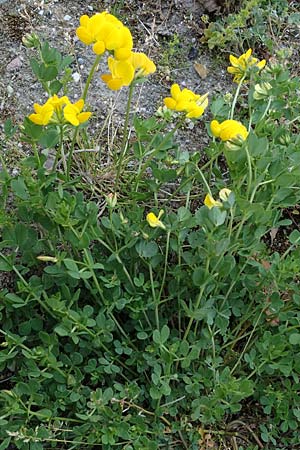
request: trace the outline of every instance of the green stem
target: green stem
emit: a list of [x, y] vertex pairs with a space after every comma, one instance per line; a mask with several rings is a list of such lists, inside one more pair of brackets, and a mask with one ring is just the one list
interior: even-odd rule
[[100, 61], [102, 55], [97, 55], [97, 56], [91, 69], [86, 82], [82, 96], [82, 98], [84, 101], [85, 103], [87, 95], [90, 83], [91, 83], [94, 73], [96, 70]]
[[155, 315], [158, 319], [159, 315], [159, 305], [161, 297], [165, 283], [166, 275], [167, 274], [168, 262], [169, 247], [170, 239], [170, 231], [168, 231], [167, 234], [166, 248], [165, 255], [165, 259], [163, 276], [159, 293], [157, 298], [156, 299], [155, 311]]
[[253, 176], [252, 167], [252, 162], [248, 147], [247, 143], [245, 146], [245, 150], [247, 159], [248, 167], [248, 175], [247, 192], [247, 197], [248, 199], [251, 191], [252, 180]]
[[[201, 288], [195, 304], [194, 311], [195, 311], [199, 308], [202, 298], [206, 285], [205, 281], [201, 287]], [[188, 324], [183, 337], [183, 341], [186, 341], [195, 318], [191, 317]], [[206, 262], [206, 266], [205, 270], [206, 276], [209, 272], [210, 259], [208, 258]]]
[[64, 151], [63, 141], [64, 129], [63, 125], [61, 125], [60, 128], [60, 152], [59, 152], [62, 159], [63, 166], [66, 177], [68, 172], [66, 158]]
[[125, 119], [123, 131], [123, 136], [121, 148], [121, 154], [118, 163], [116, 179], [115, 184], [115, 193], [117, 189], [124, 159], [126, 155], [128, 146], [129, 128], [129, 123], [131, 106], [134, 89], [134, 81], [130, 84], [127, 102]]
[[[83, 91], [82, 98], [85, 104], [87, 96], [89, 87], [94, 75], [95, 71], [96, 71], [100, 61], [102, 55], [97, 55], [93, 65], [92, 66], [89, 74]], [[70, 152], [69, 152], [67, 160], [67, 168], [66, 172], [67, 178], [69, 181], [72, 161], [73, 157], [74, 149], [78, 134], [79, 129], [80, 128], [76, 127], [73, 135]]]
[[237, 87], [234, 98], [233, 100], [231, 109], [229, 119], [233, 119], [234, 113], [235, 108], [238, 96], [240, 92], [241, 87], [245, 79], [246, 73], [241, 79]]

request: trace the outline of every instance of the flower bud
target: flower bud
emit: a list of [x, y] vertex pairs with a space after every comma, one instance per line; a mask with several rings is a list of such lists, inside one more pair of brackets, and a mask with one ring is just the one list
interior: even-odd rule
[[25, 34], [22, 38], [23, 45], [28, 48], [39, 48], [41, 44], [40, 45], [40, 41], [38, 37], [35, 33], [30, 33], [32, 34], [27, 33], [29, 34]]
[[272, 86], [271, 84], [267, 82], [264, 82], [260, 84], [256, 84], [254, 87], [255, 92], [254, 90], [253, 98], [256, 100], [260, 100], [266, 98], [267, 98], [270, 96], [270, 92], [272, 88]]
[[229, 196], [230, 195], [232, 191], [230, 189], [226, 188], [222, 188], [219, 192], [219, 197], [223, 202], [224, 200], [224, 202], [228, 200]]
[[48, 256], [42, 255], [38, 256], [37, 255], [37, 259], [44, 262], [50, 262], [57, 263], [58, 261], [59, 260], [55, 257]]
[[117, 194], [115, 193], [110, 193], [106, 196], [105, 197], [107, 205], [111, 208], [114, 208], [116, 206], [117, 202]]

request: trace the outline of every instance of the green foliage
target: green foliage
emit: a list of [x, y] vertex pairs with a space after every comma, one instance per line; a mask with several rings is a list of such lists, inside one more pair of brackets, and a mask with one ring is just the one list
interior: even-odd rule
[[[40, 450], [48, 448], [127, 449], [187, 448], [196, 449], [212, 434], [215, 441], [226, 442], [239, 436], [231, 428], [243, 417], [249, 417], [256, 428], [248, 437], [249, 445], [239, 446], [241, 450], [263, 448], [290, 448], [298, 443], [300, 399], [299, 392], [300, 298], [299, 294], [300, 232], [285, 215], [291, 208], [295, 210], [300, 201], [299, 175], [300, 169], [298, 123], [299, 119], [298, 78], [293, 78], [283, 64], [269, 65], [260, 74], [254, 69], [247, 84], [240, 83], [232, 101], [219, 97], [211, 100], [211, 114], [220, 122], [234, 116], [249, 126], [250, 134], [246, 140], [225, 142], [212, 138], [205, 151], [206, 160], [179, 147], [174, 137], [178, 128], [185, 126], [185, 120], [164, 112], [147, 119], [134, 118], [134, 139], [129, 139], [125, 120], [125, 144], [115, 156], [115, 192], [101, 191], [96, 199], [91, 196], [91, 189], [80, 177], [45, 168], [46, 156], [39, 146], [56, 147], [57, 139], [50, 131], [25, 119], [23, 130], [35, 152], [21, 162], [17, 175], [12, 175], [2, 164], [0, 216], [0, 275], [12, 279], [0, 292], [1, 341], [0, 368], [3, 374], [0, 396], [0, 449]], [[45, 44], [42, 63], [57, 69], [63, 60]], [[285, 230], [284, 248], [271, 249], [268, 237]], [[32, 64], [44, 83], [51, 83], [50, 71]], [[212, 208], [202, 203], [207, 193], [216, 199], [219, 192], [220, 201]], [[148, 212], [155, 213], [158, 225], [151, 226]], [[7, 138], [13, 136], [12, 123], [6, 125]], [[225, 187], [231, 191], [225, 197], [220, 194]]]
[[[268, 48], [272, 53], [276, 47], [275, 36], [279, 36], [286, 23], [294, 24], [291, 20], [287, 0], [244, 0], [241, 8], [238, 12], [230, 14], [215, 21], [210, 23], [204, 31], [204, 36], [202, 41], [207, 43], [209, 49], [219, 48], [224, 50], [229, 48], [235, 51], [247, 48], [252, 48], [258, 45], [262, 45]], [[295, 12], [293, 16], [295, 23], [297, 23], [298, 17]]]

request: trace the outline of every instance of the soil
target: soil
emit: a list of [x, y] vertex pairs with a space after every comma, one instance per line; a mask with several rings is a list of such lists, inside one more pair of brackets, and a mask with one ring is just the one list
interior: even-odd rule
[[[47, 97], [32, 73], [29, 62], [34, 53], [23, 45], [22, 38], [27, 33], [34, 32], [64, 53], [73, 55], [72, 75], [75, 80], [68, 96], [74, 101], [80, 97], [82, 88], [94, 59], [92, 51], [77, 39], [75, 32], [82, 14], [90, 15], [105, 10], [118, 14], [121, 19], [133, 32], [135, 50], [146, 52], [157, 64], [157, 71], [147, 82], [138, 88], [135, 99], [135, 112], [146, 117], [154, 113], [162, 103], [162, 99], [168, 95], [171, 84], [175, 82], [200, 94], [209, 92], [211, 98], [214, 94], [230, 92], [233, 88], [231, 76], [226, 71], [227, 61], [224, 54], [220, 60], [207, 49], [207, 45], [200, 41], [205, 25], [202, 19], [203, 14], [216, 14], [222, 10], [220, 5], [228, 2], [213, 0], [150, 0], [146, 1], [128, 0], [119, 1], [97, 0], [0, 0], [0, 114], [2, 124], [6, 118], [11, 118], [15, 124], [22, 123], [24, 117], [32, 112], [34, 103], [44, 103]], [[95, 146], [108, 112], [112, 113], [111, 118], [111, 127], [116, 133], [124, 118], [124, 107], [127, 93], [126, 88], [117, 93], [109, 91], [101, 80], [99, 75], [106, 72], [105, 57], [93, 81], [88, 99], [94, 118], [89, 128], [89, 132], [95, 135]], [[203, 120], [194, 125], [187, 126], [180, 138], [181, 146], [191, 152], [200, 151], [207, 145], [208, 139], [204, 122], [210, 120], [207, 113]], [[4, 142], [3, 124], [0, 128], [0, 141], [9, 161], [22, 158], [30, 150], [22, 143], [16, 144]], [[284, 251], [286, 239], [280, 232], [267, 238], [271, 249]], [[10, 289], [11, 281], [7, 273], [0, 273], [0, 287]], [[299, 229], [298, 212], [293, 211], [286, 212]], [[102, 135], [102, 141], [111, 142], [111, 137]], [[195, 70], [195, 63], [200, 64], [200, 71]], [[215, 448], [213, 442], [210, 446], [207, 442], [207, 448]]]

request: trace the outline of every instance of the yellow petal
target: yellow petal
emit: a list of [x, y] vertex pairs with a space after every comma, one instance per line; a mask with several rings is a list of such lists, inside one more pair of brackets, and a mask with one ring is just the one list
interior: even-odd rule
[[218, 201], [215, 201], [211, 195], [209, 194], [207, 194], [204, 200], [204, 205], [211, 209], [214, 207], [221, 207], [222, 205], [222, 203]]
[[146, 219], [150, 227], [155, 228], [159, 227], [160, 228], [165, 229], [165, 226], [153, 212], [151, 212], [147, 214]]
[[93, 52], [98, 55], [100, 55], [104, 53], [106, 49], [105, 46], [104, 42], [102, 41], [97, 41], [93, 46]]
[[173, 98], [169, 97], [168, 97], [164, 99], [164, 103], [166, 107], [172, 110], [174, 110], [176, 107], [176, 102]]
[[77, 115], [77, 116], [79, 123], [83, 123], [87, 121], [90, 117], [91, 116], [91, 112], [83, 112]]
[[210, 128], [213, 135], [213, 136], [218, 137], [219, 137], [221, 131], [221, 127], [218, 121], [217, 120], [213, 120], [212, 122], [211, 120]]
[[171, 97], [172, 95], [173, 99], [177, 100], [177, 99], [181, 92], [180, 88], [178, 84], [173, 84], [171, 87], [170, 93], [171, 91]]

